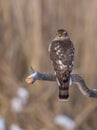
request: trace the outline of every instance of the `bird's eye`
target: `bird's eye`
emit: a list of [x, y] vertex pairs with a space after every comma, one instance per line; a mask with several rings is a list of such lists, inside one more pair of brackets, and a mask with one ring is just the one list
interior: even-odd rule
[[64, 35], [67, 36], [67, 32], [64, 32]]

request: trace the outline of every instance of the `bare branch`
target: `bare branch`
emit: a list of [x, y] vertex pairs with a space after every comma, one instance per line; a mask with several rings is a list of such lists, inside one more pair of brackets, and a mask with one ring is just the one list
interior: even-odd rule
[[32, 71], [33, 69], [32, 74], [29, 75], [25, 80], [28, 84], [33, 83], [38, 80], [51, 81], [56, 81], [56, 76], [53, 74], [43, 73], [36, 71], [31, 67], [31, 69]]
[[[71, 82], [72, 80], [71, 84], [76, 84], [76, 85], [82, 93], [83, 95], [88, 96], [93, 98], [97, 98], [97, 89], [89, 89], [86, 84], [84, 79], [79, 75], [77, 74], [73, 74], [72, 72], [71, 77]], [[54, 74], [44, 73], [43, 73], [36, 71], [32, 68], [30, 69], [34, 70], [32, 72], [32, 74], [31, 74], [25, 79], [26, 83], [31, 84], [29, 83], [33, 83], [38, 80], [51, 81], [56, 81], [56, 76]]]
[[72, 74], [71, 76], [72, 80], [72, 83], [77, 84], [78, 87], [82, 93], [82, 94], [90, 97], [97, 98], [97, 89], [89, 89], [88, 86], [87, 86], [85, 81], [80, 75], [76, 74]]

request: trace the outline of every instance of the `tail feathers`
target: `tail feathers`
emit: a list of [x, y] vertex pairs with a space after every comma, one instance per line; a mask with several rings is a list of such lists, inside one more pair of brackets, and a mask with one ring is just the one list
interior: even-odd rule
[[65, 82], [65, 84], [64, 82], [62, 86], [59, 86], [59, 99], [62, 100], [68, 100], [69, 98], [69, 93], [68, 88], [69, 90], [69, 86], [68, 82]]
[[68, 100], [69, 98], [68, 90], [59, 90], [59, 99], [62, 100]]

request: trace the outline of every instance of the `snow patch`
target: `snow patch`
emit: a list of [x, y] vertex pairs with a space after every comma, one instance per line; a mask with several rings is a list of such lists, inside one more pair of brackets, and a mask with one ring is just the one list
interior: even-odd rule
[[17, 92], [18, 96], [21, 100], [23, 104], [26, 104], [29, 97], [29, 95], [28, 91], [24, 88], [19, 88]]
[[65, 115], [58, 115], [54, 118], [54, 122], [59, 125], [65, 128], [74, 128], [75, 124], [75, 122], [69, 117]]
[[0, 130], [6, 130], [6, 126], [4, 118], [1, 116], [0, 117]]
[[21, 129], [18, 125], [14, 124], [13, 123], [10, 127], [10, 130], [23, 130], [25, 129]]
[[14, 98], [12, 100], [11, 104], [13, 111], [18, 112], [19, 112], [23, 109], [24, 105], [26, 105], [27, 102], [29, 97], [29, 93], [26, 89], [21, 87], [22, 88], [19, 88], [17, 92], [17, 96]]

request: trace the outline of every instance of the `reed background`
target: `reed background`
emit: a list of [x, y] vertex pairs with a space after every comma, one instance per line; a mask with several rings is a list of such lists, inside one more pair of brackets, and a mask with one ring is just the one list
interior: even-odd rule
[[[17, 124], [24, 130], [43, 130], [41, 129], [50, 130], [65, 130], [65, 128], [55, 124], [53, 121], [54, 117], [59, 114], [64, 114], [70, 117], [77, 122], [77, 130], [97, 130], [97, 110], [96, 99], [91, 99], [82, 95], [78, 89], [74, 86], [70, 88], [70, 100], [67, 102], [59, 102], [57, 98], [57, 94], [58, 88], [56, 83], [39, 81], [32, 85], [24, 85], [24, 78], [30, 74], [29, 67], [32, 66], [37, 70], [48, 72], [53, 72], [53, 68], [50, 61], [49, 57], [48, 48], [50, 42], [55, 35], [57, 29], [61, 28], [65, 28], [68, 32], [72, 41], [73, 41], [76, 49], [75, 56], [75, 61], [74, 72], [78, 73], [83, 76], [87, 83], [90, 88], [97, 88], [97, 25], [97, 0], [34, 0], [0, 0], [0, 115], [5, 118], [6, 125], [6, 129], [10, 130], [10, 126], [12, 123]], [[27, 103], [23, 108], [21, 112], [17, 113], [12, 110], [11, 106], [11, 102], [13, 98], [17, 95], [17, 91], [19, 87], [25, 87], [29, 92], [29, 99]], [[92, 109], [87, 109], [92, 107]]]

